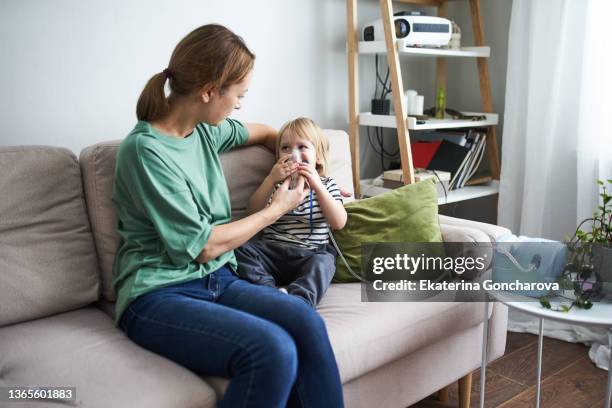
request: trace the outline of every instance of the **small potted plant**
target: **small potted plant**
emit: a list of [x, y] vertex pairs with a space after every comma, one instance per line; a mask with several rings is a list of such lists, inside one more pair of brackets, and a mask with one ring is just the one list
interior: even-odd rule
[[[603, 181], [599, 180], [597, 182], [601, 189], [600, 197], [602, 202], [597, 208], [593, 216], [582, 221], [578, 226], [572, 238], [568, 240], [567, 244], [569, 252], [568, 262], [563, 275], [559, 277], [558, 281], [563, 292], [567, 294], [573, 290], [572, 301], [570, 305], [562, 305], [556, 310], [563, 311], [568, 311], [573, 307], [588, 309], [592, 307], [591, 300], [595, 297], [612, 296], [612, 197], [607, 192], [606, 185]], [[542, 297], [539, 302], [545, 307], [550, 309], [551, 305], [547, 297]], [[612, 179], [608, 179], [607, 184], [612, 184]]]

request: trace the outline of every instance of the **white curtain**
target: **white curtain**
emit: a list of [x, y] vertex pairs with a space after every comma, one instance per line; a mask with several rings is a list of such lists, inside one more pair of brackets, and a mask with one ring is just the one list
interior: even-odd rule
[[[507, 82], [502, 149], [502, 166], [499, 203], [499, 223], [510, 228], [516, 234], [560, 240], [572, 235], [579, 221], [592, 215], [599, 202], [597, 179], [612, 179], [612, 36], [609, 29], [612, 15], [612, 0], [514, 0], [510, 26]], [[592, 343], [591, 358], [600, 367], [606, 369], [609, 359], [610, 348], [602, 345], [607, 343], [606, 332], [600, 329], [590, 329], [547, 321], [544, 326], [547, 336], [575, 342]], [[509, 317], [509, 331], [538, 333], [538, 320], [511, 310]]]
[[514, 0], [510, 26], [507, 82], [502, 149], [502, 165], [499, 204], [499, 223], [510, 228], [516, 234], [562, 240], [572, 235], [579, 221], [592, 215], [599, 199], [596, 179], [612, 179], [612, 80], [612, 36], [609, 29], [612, 15], [612, 1], [605, 0]]

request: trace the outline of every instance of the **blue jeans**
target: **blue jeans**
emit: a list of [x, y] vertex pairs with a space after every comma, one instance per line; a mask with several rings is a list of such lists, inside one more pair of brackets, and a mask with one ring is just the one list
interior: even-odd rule
[[342, 388], [335, 359], [324, 323], [320, 316], [302, 300], [266, 286], [255, 285], [237, 278], [229, 267], [225, 266], [203, 278], [155, 290], [139, 297], [128, 306], [121, 319], [120, 326], [132, 341], [153, 352], [174, 361], [203, 376], [219, 376], [231, 379], [225, 394], [218, 407], [343, 407]]

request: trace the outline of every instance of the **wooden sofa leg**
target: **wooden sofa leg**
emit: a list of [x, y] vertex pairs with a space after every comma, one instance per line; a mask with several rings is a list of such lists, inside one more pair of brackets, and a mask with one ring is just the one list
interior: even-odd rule
[[450, 386], [446, 386], [438, 391], [437, 396], [438, 400], [442, 402], [448, 402], [449, 400], [449, 390]]
[[471, 389], [472, 381], [472, 372], [463, 377], [458, 380], [458, 390], [459, 404], [459, 408], [469, 408], [470, 406]]

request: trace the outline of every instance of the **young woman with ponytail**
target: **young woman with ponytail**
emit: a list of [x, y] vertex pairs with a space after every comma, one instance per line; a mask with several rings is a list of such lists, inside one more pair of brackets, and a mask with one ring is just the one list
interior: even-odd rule
[[[118, 149], [113, 199], [118, 213], [118, 232], [121, 238], [114, 264], [114, 286], [117, 293], [116, 322], [136, 344], [187, 367], [199, 375], [228, 377], [230, 381], [219, 407], [341, 407], [343, 403], [340, 378], [325, 326], [319, 315], [305, 302], [269, 287], [254, 285], [238, 278], [234, 273], [237, 265], [233, 250], [300, 203], [307, 194], [302, 177], [296, 189], [288, 190], [288, 180], [277, 190], [269, 207], [232, 223], [229, 197], [218, 154], [238, 146], [259, 143], [275, 148], [276, 130], [264, 125], [244, 124], [227, 116], [238, 108], [249, 85], [255, 57], [237, 35], [220, 25], [205, 25], [188, 34], [175, 48], [168, 66], [148, 81], [137, 103], [137, 124]], [[163, 90], [167, 82], [170, 90], [168, 97]]]

